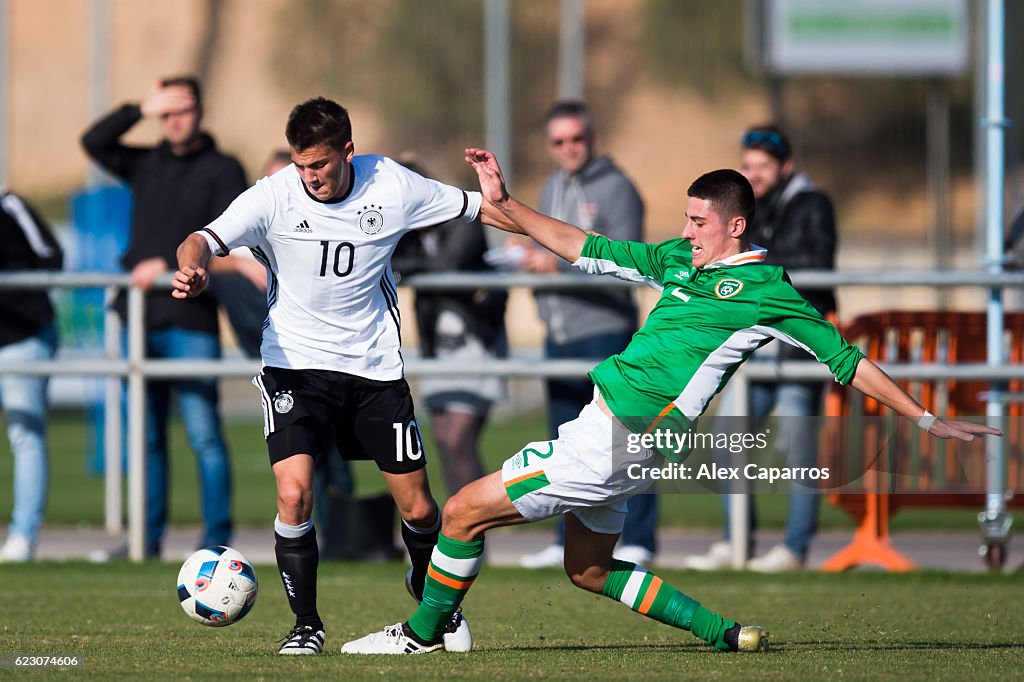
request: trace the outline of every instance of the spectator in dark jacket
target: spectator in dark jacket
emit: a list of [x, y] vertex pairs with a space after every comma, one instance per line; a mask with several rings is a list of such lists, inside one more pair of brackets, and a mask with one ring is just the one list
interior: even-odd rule
[[[0, 376], [0, 400], [7, 423], [7, 430], [14, 461], [13, 482], [14, 502], [11, 522], [5, 543], [0, 549], [0, 562], [23, 562], [33, 559], [44, 514], [48, 487], [48, 455], [45, 437], [47, 376], [13, 374]], [[56, 351], [57, 339], [53, 310], [47, 291], [38, 289], [16, 290], [7, 288], [0, 296], [0, 362], [26, 362], [52, 359]], [[19, 197], [0, 188], [0, 271], [45, 270], [61, 270], [63, 256], [61, 249], [48, 226], [30, 206]]]
[[[508, 355], [504, 319], [507, 294], [503, 290], [482, 290], [470, 291], [417, 292], [415, 306], [422, 356], [453, 361], [478, 362]], [[479, 440], [491, 406], [505, 396], [504, 382], [499, 378], [468, 375], [424, 378], [420, 383], [421, 392], [431, 416], [432, 434], [440, 452], [446, 484], [450, 495], [454, 495], [462, 486], [484, 475], [478, 448]], [[411, 231], [401, 239], [392, 258], [392, 267], [399, 278], [422, 272], [460, 271], [485, 271], [489, 269], [483, 258], [487, 247], [483, 226], [477, 221], [453, 220], [428, 230]], [[430, 177], [413, 163], [406, 161], [405, 166], [426, 177]]]
[[[162, 291], [151, 291], [156, 279], [177, 269], [176, 248], [189, 234], [214, 220], [247, 186], [244, 171], [236, 159], [217, 150], [213, 138], [200, 128], [203, 112], [200, 86], [193, 77], [180, 77], [161, 80], [140, 103], [127, 103], [100, 119], [83, 135], [82, 144], [91, 158], [115, 176], [130, 184], [134, 196], [130, 244], [122, 257], [123, 265], [130, 270], [132, 284], [146, 290], [146, 352], [148, 357], [209, 359], [221, 357], [216, 299], [200, 297], [178, 302]], [[231, 535], [231, 483], [228, 454], [218, 413], [218, 387], [216, 379], [200, 378], [147, 383], [147, 555], [158, 557], [167, 517], [167, 432], [172, 388], [176, 391], [189, 443], [198, 460], [204, 528], [199, 545], [227, 545]], [[126, 146], [120, 139], [144, 117], [158, 118], [165, 138], [155, 147]], [[118, 311], [125, 317], [124, 295], [118, 300]]]
[[[749, 228], [750, 242], [768, 250], [765, 263], [782, 266], [788, 271], [803, 269], [834, 269], [837, 236], [832, 202], [804, 173], [796, 172], [790, 141], [777, 126], [765, 125], [748, 129], [741, 138], [742, 154], [740, 170], [752, 185], [756, 201], [755, 214]], [[724, 417], [747, 415], [760, 420], [773, 411], [779, 419], [775, 436], [785, 455], [788, 467], [814, 467], [817, 459], [817, 431], [811, 418], [821, 414], [822, 382], [784, 382], [751, 384], [748, 406], [736, 405], [735, 392], [727, 388], [718, 399], [717, 414]], [[796, 483], [791, 489], [784, 540], [762, 556], [750, 560], [746, 566], [751, 570], [769, 572], [797, 569], [805, 564], [809, 547], [817, 528], [819, 495]], [[686, 566], [700, 571], [731, 567], [730, 527], [736, 520], [729, 517], [728, 496], [723, 496], [726, 520], [724, 541], [714, 543], [706, 555], [687, 557]], [[784, 359], [804, 359], [803, 350], [774, 341], [751, 356], [753, 361], [774, 362]], [[824, 316], [834, 316], [836, 309], [835, 295], [831, 290], [800, 290], [801, 294]], [[751, 497], [749, 525], [752, 551], [756, 519], [755, 504]], [[727, 420], [718, 424], [724, 430], [730, 429]]]

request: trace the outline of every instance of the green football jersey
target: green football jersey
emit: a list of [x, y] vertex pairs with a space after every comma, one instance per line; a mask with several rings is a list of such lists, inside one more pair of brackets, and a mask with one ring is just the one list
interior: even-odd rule
[[631, 432], [644, 433], [661, 423], [672, 428], [685, 428], [704, 412], [713, 396], [718, 393], [749, 354], [775, 338], [805, 349], [830, 369], [837, 381], [844, 385], [852, 381], [858, 362], [865, 356], [845, 339], [794, 289], [782, 267], [764, 264], [765, 250], [744, 252], [702, 268], [693, 267], [690, 240], [674, 239], [654, 244], [611, 240], [599, 235], [589, 235], [575, 267], [593, 274], [610, 274], [626, 280], [642, 282], [662, 291], [646, 322], [623, 351], [600, 364], [589, 374], [614, 414]]

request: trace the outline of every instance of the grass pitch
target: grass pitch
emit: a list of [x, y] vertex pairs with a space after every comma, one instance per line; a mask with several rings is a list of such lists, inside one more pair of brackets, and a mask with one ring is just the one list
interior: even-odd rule
[[254, 610], [241, 623], [217, 630], [193, 623], [178, 607], [174, 586], [178, 564], [151, 562], [142, 565], [58, 563], [0, 567], [0, 661], [16, 654], [78, 655], [83, 662], [74, 670], [13, 671], [19, 678], [106, 679], [334, 679], [338, 680], [523, 679], [621, 680], [694, 679], [807, 679], [991, 680], [1018, 677], [1024, 667], [1023, 580], [1013, 575], [892, 574], [797, 574], [765, 577], [748, 574], [696, 574], [665, 570], [659, 574], [711, 608], [743, 622], [765, 624], [772, 633], [772, 652], [753, 656], [715, 653], [691, 635], [650, 621], [607, 599], [576, 590], [559, 572], [486, 567], [464, 604], [475, 634], [476, 650], [467, 655], [440, 653], [413, 657], [351, 657], [338, 654], [340, 643], [408, 617], [413, 606], [403, 587], [404, 564], [321, 564], [319, 599], [328, 634], [328, 651], [320, 657], [278, 657], [275, 643], [292, 624], [283, 592], [272, 566], [257, 567], [262, 589]]

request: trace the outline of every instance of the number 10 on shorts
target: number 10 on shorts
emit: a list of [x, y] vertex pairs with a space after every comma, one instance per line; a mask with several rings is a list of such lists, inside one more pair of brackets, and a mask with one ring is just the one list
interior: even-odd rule
[[393, 423], [393, 428], [395, 432], [395, 442], [396, 462], [402, 462], [406, 457], [412, 461], [418, 460], [423, 456], [424, 450], [423, 442], [417, 422], [414, 418], [406, 426], [399, 422]]

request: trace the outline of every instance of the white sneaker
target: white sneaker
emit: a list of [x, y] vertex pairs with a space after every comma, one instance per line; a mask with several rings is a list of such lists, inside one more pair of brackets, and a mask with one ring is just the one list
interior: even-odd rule
[[0, 563], [21, 563], [30, 561], [34, 558], [35, 548], [31, 542], [25, 536], [15, 533], [11, 533], [8, 537], [6, 541], [0, 550]]
[[775, 546], [767, 553], [760, 557], [752, 559], [747, 562], [747, 568], [755, 572], [772, 573], [802, 569], [804, 565], [795, 554], [784, 545], [780, 544]]
[[[445, 651], [459, 653], [467, 653], [471, 651], [473, 646], [473, 638], [468, 621], [459, 609], [452, 616], [442, 636]], [[412, 570], [410, 567], [405, 576], [405, 585], [409, 594], [419, 603], [412, 585]]]
[[418, 654], [429, 653], [441, 649], [445, 646], [441, 641], [428, 645], [420, 644], [405, 634], [402, 622], [397, 624], [385, 627], [383, 631], [372, 633], [362, 638], [345, 643], [341, 649], [341, 653], [354, 654]]
[[652, 562], [654, 558], [654, 554], [643, 546], [637, 545], [623, 545], [616, 549], [613, 553], [614, 558], [623, 561], [632, 563], [643, 566], [649, 566]]
[[692, 555], [685, 558], [683, 564], [684, 568], [701, 571], [709, 571], [727, 569], [732, 568], [733, 564], [732, 561], [733, 555], [731, 542], [719, 541], [712, 544], [707, 554], [703, 555]]
[[527, 568], [540, 568], [559, 567], [563, 565], [564, 559], [564, 546], [555, 544], [552, 544], [540, 551], [532, 554], [523, 555], [519, 561], [520, 566]]

